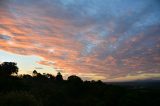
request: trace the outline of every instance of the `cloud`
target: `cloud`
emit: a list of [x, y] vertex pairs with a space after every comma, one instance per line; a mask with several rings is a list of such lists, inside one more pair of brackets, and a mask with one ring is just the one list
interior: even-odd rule
[[0, 39], [3, 40], [10, 40], [12, 38], [10, 36], [2, 35], [0, 35]]
[[[104, 80], [111, 79], [125, 78], [129, 75], [138, 76], [139, 72], [147, 74], [151, 73], [156, 74], [160, 72], [159, 68], [160, 66], [160, 58], [159, 52], [160, 48], [159, 43], [160, 41], [159, 37], [160, 33], [159, 31], [160, 25], [159, 21], [160, 17], [157, 5], [155, 1], [152, 2], [143, 0], [137, 3], [129, 1], [125, 4], [120, 0], [116, 3], [111, 1], [102, 1], [102, 2], [83, 0], [76, 1], [70, 0], [65, 1], [63, 0], [41, 0], [37, 1], [31, 0], [18, 0], [3, 2], [0, 6], [0, 49], [3, 50], [18, 54], [27, 55], [35, 55], [43, 58], [44, 59], [38, 63], [40, 64], [49, 66], [61, 71], [66, 75], [75, 73], [87, 79], [97, 79], [99, 78]], [[154, 5], [154, 7], [150, 9], [150, 5]], [[158, 17], [156, 19], [152, 16]]]

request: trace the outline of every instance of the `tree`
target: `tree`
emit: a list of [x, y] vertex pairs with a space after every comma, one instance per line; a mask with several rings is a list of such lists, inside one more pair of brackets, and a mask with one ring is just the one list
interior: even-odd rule
[[46, 77], [40, 73], [35, 70], [31, 73], [33, 74], [33, 78], [40, 79], [38, 80], [42, 80], [46, 79]]
[[17, 63], [13, 62], [4, 62], [0, 64], [0, 75], [3, 76], [9, 76], [13, 74], [17, 74], [18, 72], [18, 70]]
[[67, 80], [70, 82], [75, 83], [79, 83], [83, 82], [81, 78], [75, 75], [70, 75], [72, 76], [69, 76]]
[[31, 73], [33, 73], [33, 76], [37, 76], [38, 72], [35, 70]]
[[21, 78], [26, 79], [32, 79], [32, 76], [28, 74], [23, 74]]
[[51, 74], [48, 73], [44, 75], [49, 79], [54, 80], [55, 80], [55, 76], [54, 76]]
[[58, 81], [63, 81], [63, 77], [60, 72], [58, 72], [56, 77], [55, 80]]

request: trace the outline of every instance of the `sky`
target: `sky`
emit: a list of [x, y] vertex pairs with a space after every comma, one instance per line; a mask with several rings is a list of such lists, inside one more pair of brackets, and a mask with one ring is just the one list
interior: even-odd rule
[[160, 79], [160, 0], [0, 0], [0, 62], [8, 61], [17, 62], [20, 74], [32, 74], [33, 69], [41, 73], [51, 73], [56, 75], [57, 72], [61, 72], [64, 77], [71, 75], [77, 75], [86, 80], [120, 81], [151, 79]]

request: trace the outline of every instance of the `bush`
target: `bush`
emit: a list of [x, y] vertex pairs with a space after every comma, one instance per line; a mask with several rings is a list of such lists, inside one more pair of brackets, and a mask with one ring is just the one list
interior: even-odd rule
[[1, 94], [0, 97], [0, 106], [42, 106], [41, 103], [39, 103], [33, 95], [27, 92], [17, 91], [19, 92], [15, 91], [17, 92], [11, 91], [13, 92], [9, 92], [5, 94]]

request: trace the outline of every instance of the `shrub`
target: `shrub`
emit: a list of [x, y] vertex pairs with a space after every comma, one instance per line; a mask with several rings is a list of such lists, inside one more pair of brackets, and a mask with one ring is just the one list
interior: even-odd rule
[[13, 92], [9, 92], [5, 94], [1, 94], [0, 97], [0, 106], [42, 106], [40, 102], [38, 102], [34, 96], [28, 92], [16, 91], [11, 91]]

